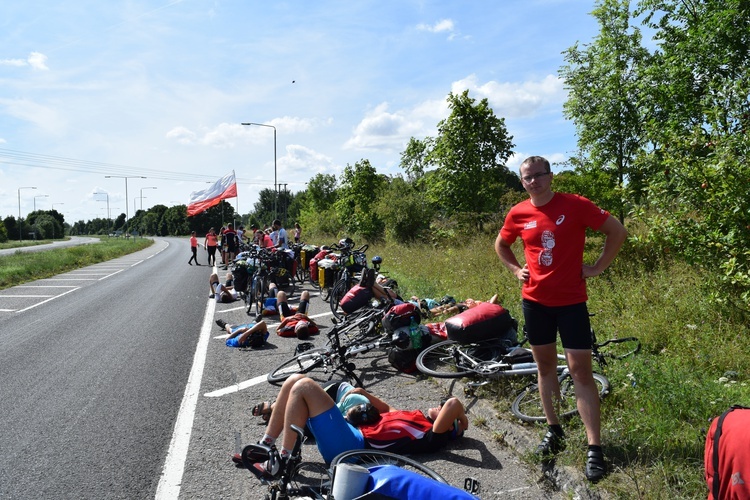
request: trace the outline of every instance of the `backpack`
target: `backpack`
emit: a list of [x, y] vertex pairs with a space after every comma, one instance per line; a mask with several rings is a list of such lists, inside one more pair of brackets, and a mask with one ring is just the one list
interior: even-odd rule
[[[423, 326], [419, 328], [421, 336], [421, 346], [418, 350], [410, 346], [406, 348], [393, 347], [388, 354], [388, 361], [397, 371], [409, 374], [417, 372], [417, 368], [416, 361], [419, 355], [423, 350], [431, 345], [432, 341], [432, 336], [427, 328]], [[409, 327], [400, 327], [400, 329], [405, 331], [408, 336]]]
[[418, 325], [421, 320], [421, 310], [411, 302], [406, 302], [392, 306], [384, 315], [382, 320], [382, 324], [386, 332], [390, 333], [394, 333], [397, 328], [410, 326], [412, 318]]
[[718, 418], [713, 420], [707, 433], [704, 454], [705, 476], [709, 491], [708, 500], [714, 500], [750, 498], [750, 408], [734, 404]]

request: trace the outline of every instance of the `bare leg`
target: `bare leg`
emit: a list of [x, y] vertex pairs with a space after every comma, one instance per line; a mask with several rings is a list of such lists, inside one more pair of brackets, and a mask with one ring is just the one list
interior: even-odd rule
[[575, 386], [576, 400], [578, 411], [585, 426], [589, 445], [601, 445], [600, 426], [600, 403], [598, 391], [592, 372], [592, 358], [590, 350], [575, 349], [566, 349], [565, 354]]
[[[443, 433], [452, 429], [456, 420], [459, 420], [459, 426], [462, 428], [457, 431], [465, 431], [469, 426], [469, 422], [462, 404], [457, 398], [452, 397], [440, 408], [434, 420], [433, 427], [433, 432], [438, 433]], [[431, 413], [436, 409], [432, 409], [428, 412], [428, 416], [432, 416]]]
[[297, 437], [290, 425], [295, 425], [300, 427], [304, 427], [309, 417], [313, 417], [321, 414], [329, 410], [335, 406], [334, 402], [321, 386], [313, 380], [305, 377], [297, 381], [293, 386], [285, 407], [284, 418], [284, 434], [282, 442], [282, 447], [290, 451], [293, 447]]
[[536, 361], [538, 369], [538, 386], [541, 399], [547, 422], [550, 426], [560, 424], [555, 409], [555, 404], [560, 401], [560, 390], [559, 383], [557, 379], [557, 357], [556, 344], [552, 343], [544, 345], [531, 347], [534, 359]]

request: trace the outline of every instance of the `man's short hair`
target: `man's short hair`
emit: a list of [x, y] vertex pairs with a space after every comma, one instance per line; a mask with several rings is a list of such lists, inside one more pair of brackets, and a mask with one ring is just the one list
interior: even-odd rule
[[522, 167], [533, 164], [538, 163], [543, 163], [546, 172], [551, 172], [551, 167], [549, 161], [545, 158], [541, 156], [531, 156], [526, 158], [519, 167], [519, 174]]
[[298, 321], [295, 327], [295, 333], [298, 339], [304, 339], [309, 338], [309, 321]]

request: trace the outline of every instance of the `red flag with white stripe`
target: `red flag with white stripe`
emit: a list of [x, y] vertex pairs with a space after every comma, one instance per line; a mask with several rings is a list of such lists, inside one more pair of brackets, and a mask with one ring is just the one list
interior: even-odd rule
[[189, 217], [201, 213], [211, 207], [216, 205], [223, 199], [237, 197], [237, 189], [234, 170], [220, 179], [210, 187], [204, 190], [191, 192], [190, 199], [187, 208], [187, 214]]

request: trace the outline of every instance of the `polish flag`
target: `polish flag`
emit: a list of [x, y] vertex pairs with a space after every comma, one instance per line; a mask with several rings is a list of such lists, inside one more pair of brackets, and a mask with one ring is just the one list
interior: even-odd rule
[[191, 192], [190, 199], [187, 208], [187, 213], [188, 217], [196, 215], [219, 203], [223, 199], [225, 199], [237, 197], [237, 189], [234, 170], [220, 179], [210, 187], [204, 190]]

